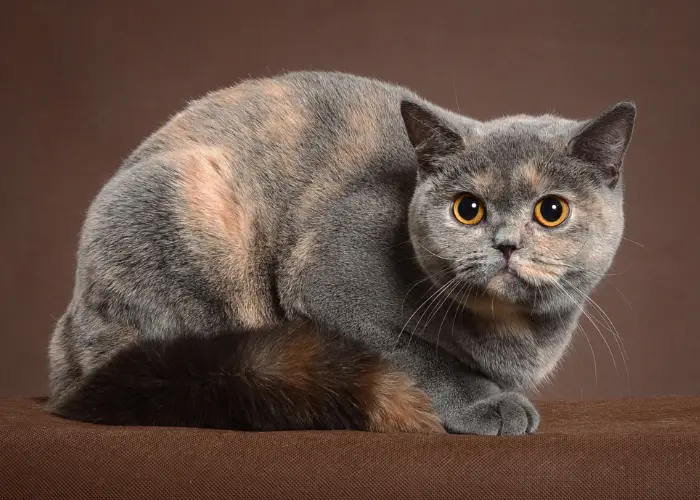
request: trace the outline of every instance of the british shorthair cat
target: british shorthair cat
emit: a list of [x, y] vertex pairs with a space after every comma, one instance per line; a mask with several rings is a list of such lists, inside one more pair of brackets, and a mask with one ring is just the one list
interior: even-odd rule
[[91, 203], [80, 237], [73, 297], [53, 333], [50, 348], [51, 380], [50, 411], [68, 418], [107, 424], [192, 426], [247, 430], [350, 429], [383, 432], [442, 432], [517, 435], [536, 431], [539, 413], [523, 393], [550, 375], [568, 345], [587, 297], [608, 270], [622, 237], [624, 221], [621, 170], [635, 122], [635, 105], [623, 101], [591, 119], [518, 115], [482, 122], [440, 108], [404, 88], [364, 77], [329, 72], [292, 72], [269, 78], [247, 80], [194, 101], [143, 142], [123, 163]]

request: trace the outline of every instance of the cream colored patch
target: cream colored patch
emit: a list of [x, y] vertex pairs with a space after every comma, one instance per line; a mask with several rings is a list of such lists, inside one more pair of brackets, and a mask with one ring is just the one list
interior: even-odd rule
[[243, 82], [237, 85], [220, 90], [209, 95], [208, 98], [219, 103], [224, 103], [228, 105], [236, 105], [249, 96], [254, 86], [254, 82]]
[[[469, 298], [465, 305], [471, 312], [483, 321], [492, 325], [500, 333], [516, 335], [528, 335], [532, 334], [532, 326], [529, 313], [525, 308], [500, 300], [496, 295], [488, 295], [484, 296]], [[497, 288], [499, 285], [495, 283], [489, 286]], [[492, 292], [499, 293], [495, 288]]]
[[355, 104], [347, 113], [345, 117], [345, 129], [337, 146], [336, 156], [333, 160], [342, 168], [363, 168], [379, 147], [380, 136], [379, 125], [372, 102], [368, 100]]
[[268, 314], [251, 272], [255, 263], [251, 244], [252, 238], [252, 208], [241, 191], [234, 192], [233, 174], [231, 159], [222, 149], [201, 147], [178, 152], [184, 204], [184, 218], [192, 235], [203, 247], [201, 251], [205, 257], [213, 259], [212, 271], [221, 273], [226, 285], [236, 292], [232, 301], [233, 313], [247, 328], [263, 327], [267, 322]]
[[624, 216], [621, 206], [613, 201], [605, 199], [600, 193], [577, 201], [571, 208], [577, 212], [571, 216], [576, 218], [590, 229], [585, 240], [578, 242], [576, 249], [580, 259], [584, 257], [592, 263], [606, 261], [612, 258], [617, 248], [613, 244], [616, 235], [621, 235], [624, 229]]
[[523, 314], [526, 311], [521, 307], [506, 302], [494, 297], [480, 296], [482, 297], [470, 297], [465, 305], [475, 314], [484, 317], [501, 318], [506, 319]]
[[241, 321], [245, 328], [259, 328], [269, 325], [269, 315], [264, 303], [253, 286], [244, 286], [245, 297], [239, 298], [234, 303], [235, 310], [237, 314], [237, 318]]
[[235, 197], [232, 189], [230, 161], [221, 150], [203, 147], [179, 152], [181, 158], [183, 195], [186, 205], [187, 218], [193, 231], [201, 233], [219, 242], [226, 244], [227, 249], [232, 251], [237, 262], [241, 262], [247, 259], [247, 242], [250, 237], [250, 217], [239, 195]]
[[533, 247], [537, 248], [540, 255], [551, 264], [548, 268], [562, 273], [569, 266], [585, 268], [597, 263], [607, 261], [614, 255], [615, 246], [610, 244], [615, 240], [614, 235], [622, 233], [624, 218], [620, 207], [598, 194], [586, 195], [578, 195], [571, 193], [561, 193], [569, 200], [570, 208], [569, 223], [578, 230], [569, 234], [553, 235], [541, 232], [533, 238]]
[[489, 190], [494, 189], [494, 181], [490, 172], [486, 171], [482, 171], [478, 172], [475, 172], [469, 176], [469, 181], [474, 192], [473, 194], [483, 196], [489, 192]]
[[158, 138], [165, 138], [170, 144], [174, 144], [177, 148], [187, 149], [191, 147], [195, 147], [195, 142], [189, 138], [188, 123], [190, 120], [191, 109], [187, 108], [174, 116], [157, 132]]
[[557, 274], [547, 270], [536, 264], [519, 261], [516, 267], [517, 272], [523, 277], [529, 281], [532, 281], [540, 283], [550, 283], [559, 276]]
[[318, 211], [319, 207], [325, 207], [327, 201], [341, 198], [346, 194], [344, 188], [345, 185], [342, 178], [336, 178], [330, 172], [326, 172], [315, 179], [312, 184], [308, 185], [303, 194], [300, 202], [298, 215], [300, 220], [307, 220], [311, 217]]
[[536, 166], [533, 162], [527, 162], [521, 166], [520, 170], [521, 174], [529, 185], [536, 191], [540, 190], [543, 184], [543, 180], [541, 175]]
[[385, 372], [378, 375], [374, 383], [374, 403], [368, 414], [370, 423], [368, 430], [375, 432], [396, 433], [402, 432], [419, 433], [445, 433], [444, 428], [431, 406], [429, 399], [423, 392], [416, 388], [412, 381], [405, 374], [393, 372]]
[[295, 276], [292, 280], [293, 284], [297, 282], [302, 278], [301, 274], [312, 266], [315, 252], [316, 240], [316, 235], [314, 231], [310, 231], [305, 233], [298, 239], [291, 252], [291, 253], [288, 265], [288, 269], [292, 271]]
[[[263, 80], [259, 84], [258, 92], [264, 96], [269, 111], [255, 130], [256, 134], [268, 141], [284, 145], [290, 149], [298, 144], [306, 128], [308, 119], [302, 102], [294, 95], [293, 90], [274, 80]], [[281, 161], [281, 166], [293, 166], [298, 164], [291, 159]]]
[[472, 133], [471, 133], [466, 136], [461, 136], [463, 146], [468, 149], [472, 147], [477, 142], [478, 138], [478, 131], [472, 131]]

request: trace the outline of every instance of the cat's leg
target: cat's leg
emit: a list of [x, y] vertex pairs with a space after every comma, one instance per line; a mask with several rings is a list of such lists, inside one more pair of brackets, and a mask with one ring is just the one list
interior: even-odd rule
[[481, 374], [471, 371], [449, 354], [442, 351], [436, 352], [435, 346], [420, 339], [414, 339], [388, 354], [389, 359], [404, 370], [416, 380], [418, 386], [428, 394], [435, 409], [439, 413], [446, 428], [449, 432], [488, 435], [518, 435], [535, 432], [539, 424], [539, 413], [532, 403], [524, 396], [517, 392], [503, 391], [497, 384]]
[[535, 432], [539, 423], [539, 413], [527, 398], [516, 392], [503, 391], [497, 384], [483, 375], [471, 370], [453, 356], [439, 349], [434, 345], [415, 336], [401, 335], [403, 319], [400, 313], [402, 295], [392, 288], [395, 278], [381, 271], [388, 268], [380, 265], [372, 271], [357, 269], [355, 273], [345, 264], [335, 260], [329, 251], [314, 270], [300, 280], [303, 285], [301, 296], [296, 302], [299, 306], [298, 312], [323, 326], [362, 343], [388, 360], [398, 369], [408, 374], [429, 397], [434, 408], [438, 413], [446, 429], [451, 432], [493, 435], [498, 434], [514, 435]]
[[[409, 375], [428, 396], [434, 409], [438, 413], [445, 428], [450, 432], [457, 433], [487, 435], [518, 435], [535, 432], [539, 424], [539, 413], [532, 403], [520, 393], [502, 390], [497, 384], [483, 375], [470, 370], [451, 355], [441, 350], [437, 351], [434, 345], [417, 338], [395, 342], [401, 332], [395, 328], [366, 321], [356, 321], [348, 313], [347, 309], [336, 314], [326, 303], [323, 310], [312, 314], [317, 319], [329, 314], [329, 324], [333, 324], [335, 329], [354, 339], [360, 340], [371, 349], [381, 354], [397, 368]], [[362, 299], [355, 300], [355, 308], [361, 308]]]

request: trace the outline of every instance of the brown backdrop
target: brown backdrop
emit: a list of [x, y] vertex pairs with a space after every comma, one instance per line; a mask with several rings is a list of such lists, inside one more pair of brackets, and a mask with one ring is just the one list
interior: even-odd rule
[[438, 103], [481, 119], [508, 113], [554, 111], [583, 118], [619, 100], [632, 97], [639, 105], [639, 120], [627, 162], [627, 233], [614, 269], [594, 297], [622, 335], [629, 380], [616, 338], [601, 326], [602, 337], [590, 323], [583, 322], [588, 339], [580, 334], [553, 384], [543, 389], [543, 397], [595, 398], [631, 394], [700, 394], [700, 267], [697, 262], [700, 170], [697, 159], [700, 106], [700, 3], [694, 0], [654, 2], [601, 0], [541, 2], [515, 0], [502, 2], [355, 1], [351, 2], [256, 1], [244, 2], [99, 2], [4, 0], [0, 22], [0, 153], [0, 206], [3, 225], [0, 235], [0, 396], [45, 394], [46, 348], [52, 325], [69, 300], [78, 230], [87, 204], [121, 160], [147, 134], [193, 97], [244, 78], [295, 69], [339, 69], [407, 84]]

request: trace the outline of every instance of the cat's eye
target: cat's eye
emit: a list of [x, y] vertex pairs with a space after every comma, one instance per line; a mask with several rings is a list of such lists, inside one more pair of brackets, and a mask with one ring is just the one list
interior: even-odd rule
[[485, 215], [485, 207], [483, 202], [475, 196], [470, 194], [461, 194], [453, 201], [453, 214], [456, 219], [463, 224], [468, 225], [475, 225], [482, 221]]
[[550, 228], [556, 227], [560, 225], [568, 218], [569, 212], [569, 204], [562, 198], [555, 195], [548, 195], [539, 200], [535, 206], [534, 217], [537, 222], [543, 226]]

